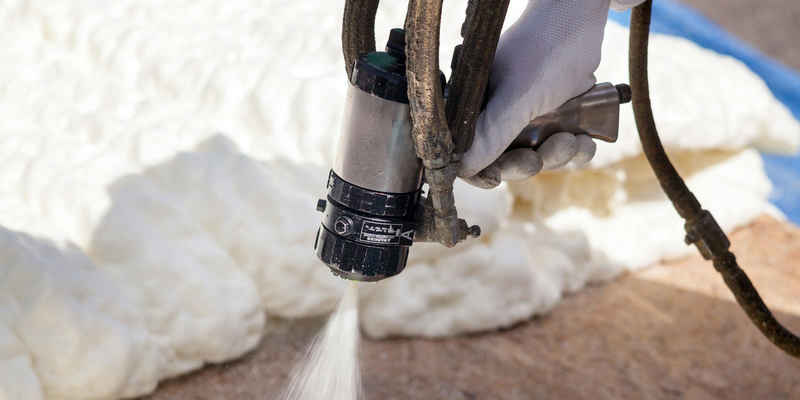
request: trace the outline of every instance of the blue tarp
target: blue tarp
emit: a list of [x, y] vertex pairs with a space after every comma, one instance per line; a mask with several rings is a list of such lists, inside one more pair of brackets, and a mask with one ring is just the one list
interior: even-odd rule
[[[800, 76], [797, 72], [766, 56], [735, 37], [716, 24], [705, 17], [692, 8], [673, 0], [655, 0], [653, 6], [651, 29], [655, 32], [662, 33], [686, 38], [705, 48], [739, 59], [763, 79], [776, 97], [788, 107], [796, 118], [800, 119]], [[796, 224], [800, 224], [800, 155], [788, 157], [762, 153], [767, 174], [775, 187], [770, 200]], [[630, 11], [624, 13], [612, 12], [609, 18], [627, 26], [630, 18]]]

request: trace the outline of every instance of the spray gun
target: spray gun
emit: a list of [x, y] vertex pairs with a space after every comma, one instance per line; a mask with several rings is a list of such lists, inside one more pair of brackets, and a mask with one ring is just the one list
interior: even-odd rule
[[318, 231], [314, 247], [317, 255], [336, 274], [348, 279], [363, 281], [375, 281], [395, 275], [404, 269], [417, 227], [416, 212], [421, 195], [422, 177], [422, 164], [416, 156], [411, 135], [411, 122], [405, 73], [404, 32], [396, 29], [391, 31], [385, 52], [371, 52], [359, 57], [354, 66], [347, 94], [342, 129], [335, 161], [327, 182], [327, 199], [318, 201], [317, 210], [323, 213], [323, 221]]
[[[335, 161], [327, 182], [327, 198], [318, 200], [317, 210], [324, 213], [314, 246], [317, 255], [335, 274], [347, 279], [362, 281], [376, 281], [399, 274], [405, 267], [409, 251], [423, 215], [419, 206], [422, 199], [423, 165], [416, 155], [411, 133], [411, 120], [407, 87], [405, 59], [405, 32], [401, 29], [392, 29], [385, 52], [370, 52], [358, 58], [354, 66], [345, 104], [344, 120]], [[629, 86], [601, 83], [565, 103], [557, 109], [532, 120], [507, 149], [535, 148], [553, 134], [564, 131], [586, 135], [608, 142], [617, 141], [620, 104], [630, 101], [631, 94]], [[480, 234], [476, 226], [471, 232], [474, 237]]]
[[[336, 274], [350, 280], [375, 281], [396, 275], [405, 268], [409, 250], [414, 241], [435, 241], [451, 247], [470, 236], [479, 236], [480, 230], [458, 218], [452, 189], [460, 156], [471, 146], [475, 123], [483, 102], [490, 69], [510, 0], [469, 0], [461, 34], [464, 42], [454, 50], [451, 79], [444, 88], [444, 77], [438, 69], [439, 34], [442, 0], [409, 0], [405, 24], [407, 44], [402, 30], [392, 30], [386, 52], [375, 52], [374, 23], [379, 0], [346, 0], [343, 19], [342, 46], [350, 84], [336, 164], [329, 174], [327, 199], [318, 201], [317, 209], [324, 214], [315, 242], [316, 255]], [[730, 250], [730, 242], [709, 211], [703, 209], [670, 162], [659, 139], [649, 96], [647, 51], [653, 0], [646, 0], [631, 12], [629, 68], [631, 86], [600, 84], [548, 114], [535, 119], [520, 134], [509, 148], [535, 147], [556, 130], [587, 134], [601, 140], [616, 141], [620, 104], [631, 100], [642, 149], [661, 187], [685, 223], [685, 243], [695, 245], [704, 258], [711, 261], [745, 313], [766, 338], [789, 355], [800, 358], [800, 338], [775, 319]], [[427, 196], [422, 197], [422, 180], [428, 185]]]

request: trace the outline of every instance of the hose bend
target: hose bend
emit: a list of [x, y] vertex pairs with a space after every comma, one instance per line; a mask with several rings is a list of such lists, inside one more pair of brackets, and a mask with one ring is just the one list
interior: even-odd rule
[[345, 4], [342, 31], [342, 46], [346, 72], [349, 80], [355, 62], [359, 56], [376, 50], [375, 39], [375, 21], [379, 0], [347, 0]]
[[634, 114], [643, 150], [662, 188], [681, 217], [686, 220], [687, 244], [695, 244], [705, 259], [712, 260], [715, 268], [720, 274], [742, 308], [756, 327], [774, 344], [789, 355], [800, 358], [800, 339], [778, 322], [763, 301], [745, 272], [738, 266], [734, 254], [728, 250], [730, 244], [728, 239], [709, 212], [704, 210], [675, 169], [665, 153], [657, 132], [650, 101], [647, 68], [648, 44], [652, 6], [652, 0], [648, 0], [633, 9], [630, 26], [630, 49], [629, 53], [630, 79], [633, 95], [632, 101]]

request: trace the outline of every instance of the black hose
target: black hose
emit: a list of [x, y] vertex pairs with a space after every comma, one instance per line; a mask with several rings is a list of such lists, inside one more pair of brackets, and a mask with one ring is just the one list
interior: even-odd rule
[[633, 94], [632, 102], [634, 114], [643, 150], [662, 188], [681, 217], [686, 220], [687, 242], [695, 244], [706, 259], [712, 260], [715, 268], [720, 274], [742, 308], [756, 327], [774, 344], [789, 355], [800, 358], [800, 339], [778, 322], [767, 307], [743, 270], [738, 266], [734, 254], [728, 250], [730, 242], [709, 212], [702, 209], [700, 204], [679, 175], [665, 153], [657, 132], [650, 101], [647, 68], [647, 54], [652, 5], [652, 0], [647, 0], [633, 10], [630, 25], [630, 83]]
[[465, 20], [462, 25], [461, 34], [463, 38], [463, 44], [457, 46], [454, 52], [452, 63], [452, 72], [448, 88], [448, 97], [446, 103], [446, 114], [455, 146], [454, 151], [459, 157], [468, 150], [473, 141], [475, 124], [480, 113], [502, 26], [506, 16], [509, 0], [470, 0], [467, 7]]

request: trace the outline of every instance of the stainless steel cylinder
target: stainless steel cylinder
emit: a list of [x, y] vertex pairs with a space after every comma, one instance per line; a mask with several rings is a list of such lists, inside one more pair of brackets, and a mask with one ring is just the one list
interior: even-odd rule
[[422, 172], [421, 162], [416, 156], [411, 136], [411, 124], [408, 104], [387, 100], [366, 92], [351, 84], [347, 93], [343, 122], [333, 169], [338, 176], [352, 184], [375, 191], [394, 193], [406, 193], [418, 190], [421, 184]]

